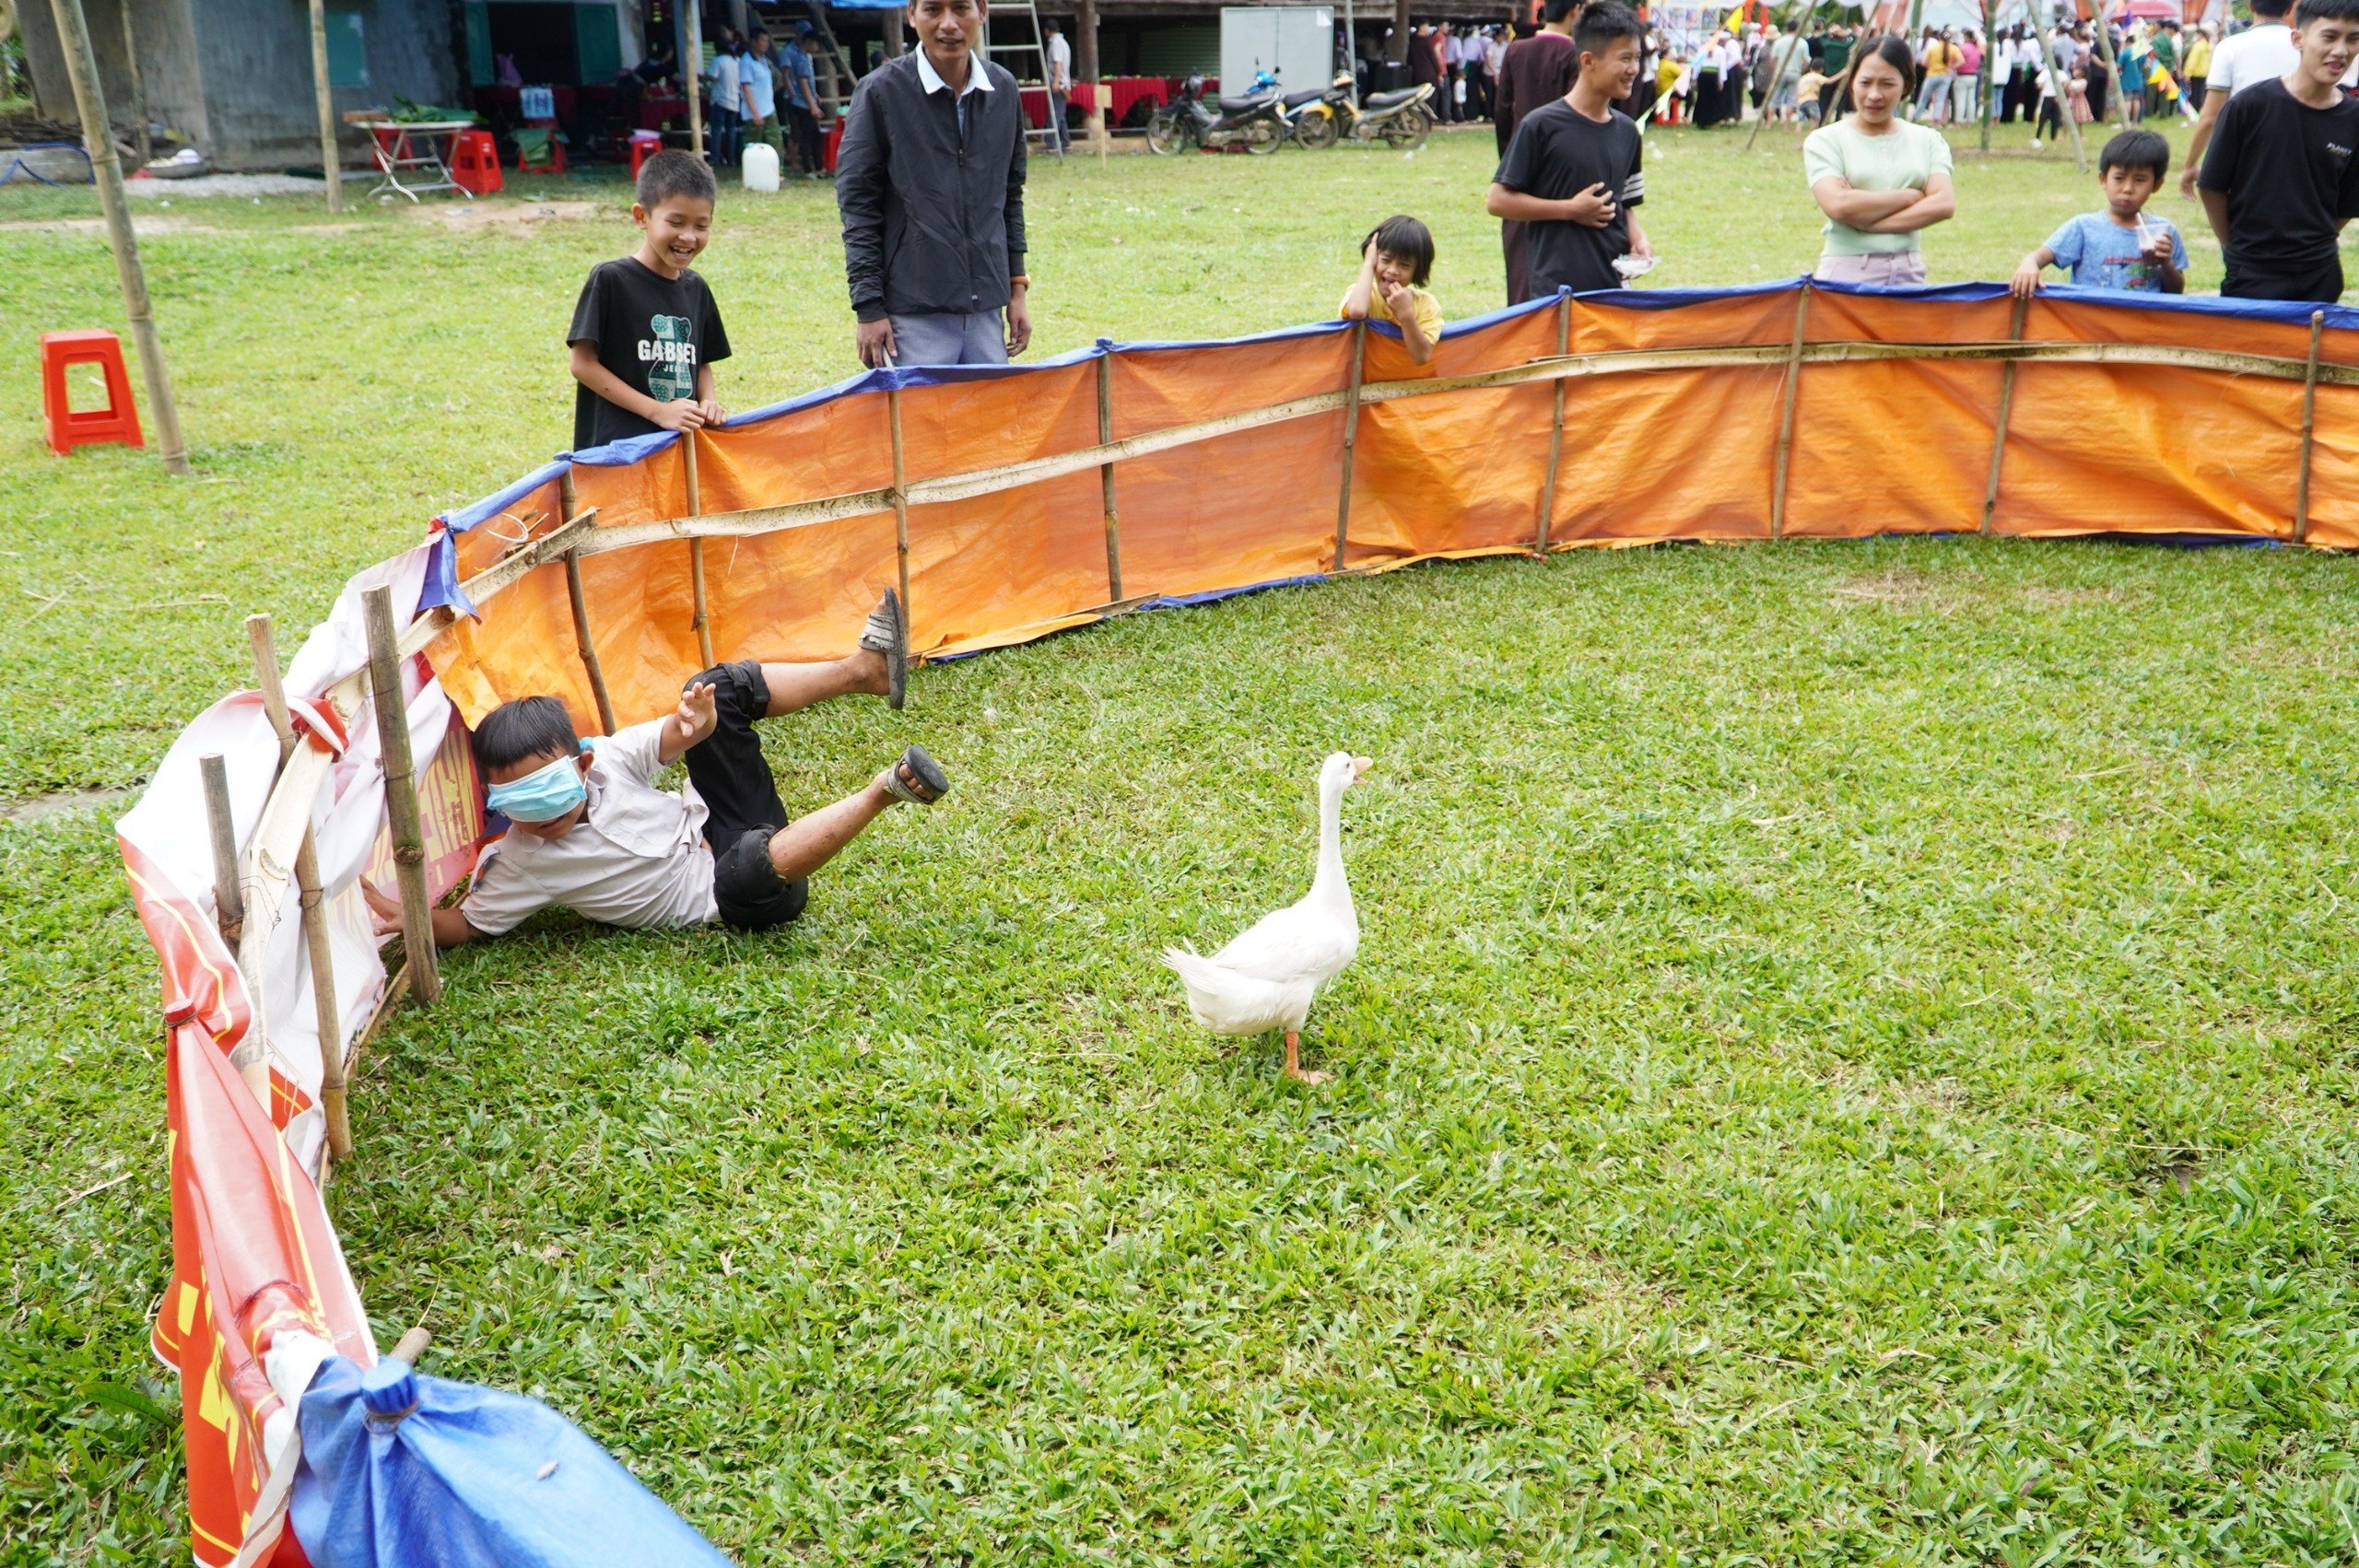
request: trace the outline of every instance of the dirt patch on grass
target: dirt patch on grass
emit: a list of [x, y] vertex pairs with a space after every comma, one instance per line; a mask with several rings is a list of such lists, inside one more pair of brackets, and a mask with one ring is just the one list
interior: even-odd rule
[[546, 223], [589, 219], [597, 215], [597, 204], [583, 199], [543, 202], [474, 202], [416, 207], [411, 216], [418, 221], [439, 224], [455, 233], [501, 232], [534, 233]]
[[2123, 602], [2124, 594], [2119, 589], [2038, 585], [2012, 589], [1966, 577], [1953, 580], [1931, 575], [1888, 570], [1880, 574], [1860, 574], [1846, 578], [1832, 591], [1839, 601], [1886, 607], [1908, 613], [1948, 614], [1968, 608], [1997, 609], [2019, 607], [2045, 610]]
[[1888, 571], [1876, 575], [1858, 574], [1845, 579], [1834, 591], [1837, 599], [1864, 604], [1873, 604], [1910, 612], [1945, 614], [1957, 607], [1957, 597], [1948, 584], [1918, 574]]
[[[135, 237], [143, 239], [167, 235], [227, 233], [222, 228], [176, 216], [138, 216], [132, 218]], [[21, 220], [0, 223], [0, 231], [44, 231], [79, 235], [104, 235], [106, 226], [102, 218], [86, 217], [42, 220]]]
[[87, 809], [99, 807], [124, 797], [129, 792], [123, 789], [104, 788], [53, 791], [46, 794], [0, 802], [0, 821], [18, 824], [25, 824]]

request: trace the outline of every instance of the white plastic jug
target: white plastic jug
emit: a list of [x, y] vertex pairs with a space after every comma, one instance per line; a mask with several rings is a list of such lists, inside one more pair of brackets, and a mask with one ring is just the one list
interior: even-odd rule
[[778, 151], [763, 143], [752, 143], [743, 148], [741, 164], [743, 185], [747, 191], [775, 193], [780, 188], [780, 157]]

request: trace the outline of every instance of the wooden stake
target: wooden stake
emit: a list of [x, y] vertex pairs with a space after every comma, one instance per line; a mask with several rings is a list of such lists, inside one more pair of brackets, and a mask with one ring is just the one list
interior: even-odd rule
[[440, 996], [438, 959], [432, 929], [430, 900], [427, 883], [421, 820], [415, 784], [413, 757], [389, 587], [378, 586], [363, 594], [370, 657], [369, 666], [383, 764], [386, 802], [402, 905], [402, 923], [411, 993], [421, 1006], [430, 1006]]
[[[692, 622], [702, 668], [710, 668], [716, 663], [710, 627], [705, 544], [701, 538], [690, 539], [692, 604]], [[692, 519], [701, 515], [700, 489], [695, 430], [681, 431], [686, 479], [687, 515]]]
[[1784, 372], [1778, 434], [1775, 454], [1772, 504], [1772, 541], [1781, 540], [1784, 534], [1790, 453], [1799, 381], [1812, 289], [1811, 280], [1804, 278], [1800, 286], [1793, 330]]
[[1349, 377], [1343, 411], [1344, 420], [1341, 471], [1332, 570], [1340, 574], [1345, 568], [1357, 425], [1359, 413], [1367, 322], [1363, 319], [1353, 323]]
[[[610, 736], [616, 731], [616, 716], [592, 637], [580, 561], [580, 550], [567, 551], [564, 561], [577, 649], [591, 685], [603, 732]], [[700, 566], [703, 540], [691, 541]]]
[[235, 950], [244, 924], [244, 908], [239, 876], [236, 836], [224, 756], [217, 752], [200, 756], [200, 770], [209, 831], [217, 903], [217, 920], [225, 941]]
[[309, 0], [311, 56], [320, 140], [329, 212], [335, 213], [342, 211], [340, 164], [337, 145], [337, 122], [334, 107], [324, 0]]
[[[1986, 535], [1991, 532], [2011, 420], [2012, 404], [2014, 393], [2018, 362], [2011, 359], [2002, 364], [2001, 390], [1994, 422], [1994, 433], [1979, 531]], [[2020, 342], [2024, 336], [2030, 300], [2019, 297], [2014, 300], [2011, 316], [2010, 342]]]
[[[1805, 10], [1802, 24], [1778, 41], [1786, 47], [1783, 59], [1773, 62], [1771, 83], [1772, 97], [1785, 69], [1792, 64], [1794, 53], [1804, 46], [1806, 35], [1818, 15], [1824, 0], [1813, 0]], [[1749, 153], [1753, 148], [1768, 116], [1768, 99], [1765, 98], [1764, 104], [1748, 135], [1745, 146]], [[1800, 120], [1798, 100], [1795, 117]]]
[[158, 435], [162, 462], [168, 474], [183, 476], [191, 473], [169, 374], [154, 322], [136, 240], [128, 214], [122, 174], [82, 0], [51, 0], [100, 202], [123, 298]]
[[[1110, 460], [1100, 465], [1109, 602], [1123, 598], [1114, 463]], [[1098, 430], [1101, 447], [1112, 444], [1111, 396], [1111, 351], [1102, 345], [1097, 365]]]
[[[1558, 482], [1567, 384], [1561, 377], [1554, 384], [1551, 436], [1534, 547], [1534, 555], [1544, 557], [1547, 551]], [[1569, 354], [1569, 295], [1560, 292], [1556, 304], [1556, 356], [1561, 358]]]
[[[338, 1164], [348, 1160], [353, 1153], [346, 1104], [344, 1036], [313, 834], [307, 827], [294, 865], [302, 931], [311, 975], [315, 1021], [322, 1059], [322, 1106], [327, 1125], [330, 1157]], [[279, 744], [279, 765], [283, 768], [298, 743], [281, 679], [269, 614], [250, 614], [247, 625], [259, 687]]]
[[2322, 335], [2323, 310], [2315, 310], [2311, 317], [2302, 407], [2301, 451], [2293, 539], [2296, 544], [2306, 542], [2314, 448], [2315, 400]]
[[887, 392], [892, 472], [891, 503], [896, 521], [898, 589], [905, 629], [914, 625], [910, 591], [910, 535], [905, 475], [903, 427], [899, 391], [892, 388]]
[[705, 156], [705, 144], [701, 120], [700, 99], [702, 55], [700, 5], [691, 0], [683, 9], [686, 41], [681, 55], [683, 81], [690, 126], [692, 154], [700, 159]]
[[393, 1357], [406, 1363], [414, 1369], [431, 1343], [430, 1332], [421, 1324], [414, 1326], [403, 1334], [392, 1352]]
[[[612, 735], [616, 731], [615, 714], [591, 631], [578, 548], [568, 550], [563, 556], [578, 654], [589, 680], [604, 734]], [[570, 524], [576, 518], [576, 498], [574, 480], [569, 467], [559, 478], [563, 523]], [[701, 540], [692, 541], [701, 554]]]

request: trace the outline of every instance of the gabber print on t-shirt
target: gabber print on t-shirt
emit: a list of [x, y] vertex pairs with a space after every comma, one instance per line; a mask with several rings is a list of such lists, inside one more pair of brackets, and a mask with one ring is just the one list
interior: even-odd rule
[[693, 337], [693, 322], [686, 317], [658, 313], [650, 319], [651, 338], [642, 338], [638, 345], [640, 360], [650, 365], [647, 380], [649, 396], [660, 404], [693, 398], [697, 351]]

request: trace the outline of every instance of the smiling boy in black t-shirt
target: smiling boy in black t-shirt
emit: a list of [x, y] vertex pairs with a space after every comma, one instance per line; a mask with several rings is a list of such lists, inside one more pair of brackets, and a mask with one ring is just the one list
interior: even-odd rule
[[2335, 302], [2345, 286], [2339, 252], [2340, 229], [2359, 212], [2359, 102], [2345, 98], [2338, 84], [2359, 53], [2359, 0], [2301, 0], [2294, 16], [2299, 61], [2284, 76], [2236, 92], [2222, 112], [2199, 177], [2201, 200], [2226, 257], [2223, 296], [2306, 302]]
[[1530, 277], [1528, 299], [1553, 295], [1561, 286], [1582, 291], [1620, 287], [1623, 279], [1614, 263], [1625, 255], [1648, 258], [1653, 253], [1634, 210], [1644, 198], [1640, 135], [1636, 123], [1612, 106], [1629, 94], [1638, 69], [1644, 28], [1637, 15], [1616, 0], [1599, 0], [1583, 10], [1572, 32], [1579, 72], [1568, 95], [1536, 109], [1520, 124], [1489, 189], [1486, 209], [1494, 216], [1524, 223]]
[[726, 416], [715, 399], [711, 364], [731, 353], [717, 307], [704, 280], [688, 267], [709, 242], [717, 191], [713, 174], [701, 159], [680, 151], [664, 151], [646, 160], [638, 178], [632, 216], [643, 233], [636, 254], [594, 266], [580, 296], [568, 334], [571, 372], [578, 383], [572, 446], [578, 451], [633, 436], [719, 424]]

